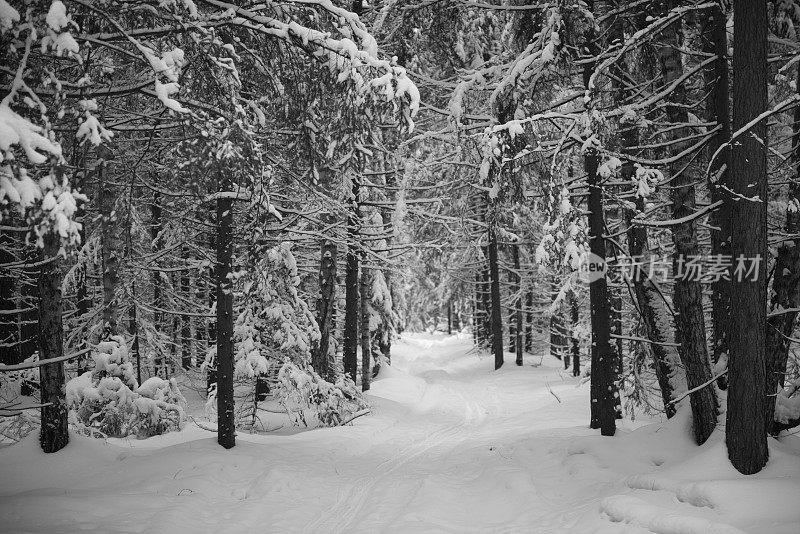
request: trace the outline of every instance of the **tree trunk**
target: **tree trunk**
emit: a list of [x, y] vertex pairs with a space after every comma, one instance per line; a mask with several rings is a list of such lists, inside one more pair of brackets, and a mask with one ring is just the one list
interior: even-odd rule
[[[738, 277], [734, 272], [731, 282], [730, 353], [726, 424], [726, 440], [728, 455], [734, 467], [744, 475], [759, 472], [768, 461], [766, 406], [768, 392], [765, 365], [767, 218], [766, 118], [759, 122], [733, 143], [731, 151], [730, 185], [733, 194], [756, 200], [730, 202], [733, 261], [744, 256], [753, 268], [755, 258], [760, 258], [754, 275]], [[735, 38], [733, 70], [736, 74], [733, 80], [733, 130], [738, 131], [767, 109], [767, 8], [764, 0], [734, 3], [734, 32]]]
[[[191, 316], [184, 314], [180, 315], [181, 325], [181, 329], [180, 333], [181, 343], [181, 365], [184, 370], [190, 369], [192, 365], [192, 352], [191, 347], [192, 343], [191, 334]], [[187, 301], [191, 301], [189, 272], [184, 265], [180, 275], [180, 282], [182, 295]], [[184, 251], [184, 261], [186, 258], [186, 251]]]
[[516, 354], [515, 364], [519, 366], [523, 366], [523, 316], [521, 296], [521, 280], [520, 267], [519, 244], [512, 244], [512, 255], [514, 267], [514, 280], [515, 284], [513, 289], [515, 296], [513, 302], [515, 330], [514, 334], [514, 351]]
[[[509, 291], [512, 297], [510, 300], [510, 304], [508, 310], [508, 342], [509, 352], [516, 353], [516, 336], [517, 338], [516, 326], [515, 297], [513, 297], [519, 289], [516, 288], [515, 277], [515, 273], [513, 270], [509, 270], [508, 275]], [[512, 250], [512, 262], [513, 260], [513, 249], [514, 245], [509, 245]]]
[[[62, 297], [61, 292], [62, 275], [59, 268], [58, 255], [60, 246], [58, 236], [48, 233], [44, 238], [43, 259], [47, 262], [42, 265], [38, 280], [39, 298], [39, 327], [38, 340], [40, 360], [63, 357]], [[48, 405], [41, 408], [40, 446], [45, 453], [57, 452], [66, 446], [69, 440], [68, 429], [68, 411], [66, 403], [64, 361], [40, 366], [41, 403]]]
[[533, 291], [529, 289], [526, 293], [526, 311], [525, 340], [525, 352], [531, 354], [533, 347], [533, 324], [534, 320], [533, 315]]
[[550, 292], [551, 306], [549, 324], [549, 333], [550, 355], [559, 360], [563, 359], [560, 336], [561, 330], [561, 326], [560, 305], [555, 306], [555, 302], [558, 296], [559, 291], [558, 286], [558, 280], [554, 274], [550, 280]]
[[333, 320], [336, 302], [336, 274], [338, 249], [336, 243], [326, 239], [322, 242], [319, 278], [320, 295], [317, 304], [317, 320], [321, 333], [320, 343], [313, 355], [312, 366], [318, 374], [329, 381], [333, 381], [334, 375], [331, 363], [335, 355], [333, 348], [333, 337], [335, 325]]
[[[0, 269], [0, 319], [0, 363], [8, 365], [20, 363], [19, 352], [19, 337], [18, 333], [21, 316], [17, 310], [23, 307], [18, 304], [17, 293], [17, 278], [10, 271]], [[11, 263], [16, 260], [16, 256], [10, 252], [16, 244], [8, 232], [0, 232], [0, 264]]]
[[576, 328], [579, 323], [580, 316], [577, 296], [573, 290], [569, 294], [572, 327], [571, 332], [572, 369], [572, 374], [576, 377], [580, 375], [580, 342], [578, 337], [576, 334]]
[[476, 346], [480, 346], [482, 341], [481, 336], [481, 294], [480, 294], [482, 278], [480, 269], [475, 271], [475, 286], [473, 302], [473, 316], [472, 320], [473, 334], [473, 341]]
[[117, 334], [118, 329], [117, 320], [117, 313], [116, 290], [118, 282], [118, 242], [115, 210], [116, 196], [111, 186], [106, 180], [107, 163], [113, 158], [112, 152], [102, 145], [98, 149], [97, 171], [99, 182], [99, 207], [101, 218], [101, 245], [102, 269], [103, 301], [103, 338]]
[[[634, 294], [639, 312], [643, 322], [647, 338], [654, 343], [650, 346], [654, 361], [654, 367], [661, 393], [662, 400], [667, 418], [673, 417], [677, 411], [673, 401], [677, 395], [686, 389], [684, 373], [673, 335], [672, 313], [653, 282], [642, 269], [637, 268], [632, 274]], [[645, 265], [649, 262], [650, 256], [648, 247], [646, 227], [631, 225], [635, 213], [627, 209], [626, 216], [628, 227], [627, 232], [630, 256]], [[645, 207], [643, 198], [637, 197], [636, 201], [637, 211], [643, 212]]]
[[[228, 197], [217, 198], [216, 274], [216, 367], [218, 427], [218, 443], [228, 450], [235, 445], [235, 426], [234, 411], [235, 407], [233, 377], [233, 304], [232, 283], [230, 276], [232, 269], [233, 239], [232, 228], [233, 212], [232, 199]], [[224, 170], [219, 172], [218, 178], [219, 182], [218, 187], [219, 192], [228, 192], [233, 188], [230, 177]]]
[[[84, 335], [81, 335], [77, 348], [80, 350], [87, 348], [86, 321], [92, 306], [91, 298], [89, 296], [87, 286], [88, 272], [87, 259], [80, 262], [76, 269], [77, 296], [76, 300], [77, 312], [77, 316], [84, 331]], [[77, 220], [81, 222], [81, 227], [79, 231], [81, 245], [86, 243], [86, 212], [85, 203], [81, 202], [78, 206], [77, 213]], [[79, 356], [76, 363], [77, 371], [77, 375], [79, 376], [90, 370], [89, 367], [90, 358], [86, 355]], [[82, 192], [87, 193], [86, 182], [88, 180], [83, 180]]]
[[[768, 396], [766, 404], [767, 413], [766, 420], [768, 428], [773, 427], [775, 404], [772, 395], [784, 387], [790, 343], [789, 339], [793, 337], [793, 333], [798, 312], [785, 312], [768, 317], [766, 335], [766, 391]], [[770, 311], [787, 310], [800, 308], [800, 250], [795, 239], [782, 241], [779, 245], [774, 270]], [[787, 238], [800, 234], [800, 186], [796, 183], [789, 184], [786, 215], [786, 230]], [[792, 158], [796, 175], [800, 175], [800, 108], [795, 108], [794, 114]], [[796, 82], [800, 83], [800, 67], [798, 67]]]
[[345, 287], [346, 291], [345, 320], [343, 342], [343, 363], [344, 371], [355, 384], [357, 380], [357, 349], [359, 340], [358, 335], [359, 300], [359, 254], [356, 248], [359, 237], [359, 181], [354, 177], [352, 185], [352, 203], [347, 221], [348, 247], [346, 258], [346, 274]]
[[368, 270], [363, 266], [364, 260], [362, 256], [362, 264], [360, 280], [360, 330], [362, 361], [362, 391], [366, 391], [370, 389], [372, 351], [371, 344], [371, 338], [369, 324], [370, 276]]
[[141, 385], [142, 383], [141, 366], [141, 351], [138, 327], [138, 312], [136, 302], [136, 287], [135, 282], [132, 285], [132, 301], [130, 310], [129, 325], [129, 330], [133, 338], [132, 345], [132, 351], [136, 367], [137, 383]]
[[[151, 247], [153, 254], [157, 253], [160, 248], [162, 225], [162, 216], [161, 197], [159, 191], [154, 191], [151, 207]], [[154, 329], [158, 330], [162, 327], [163, 319], [163, 313], [158, 309], [163, 307], [162, 301], [161, 274], [160, 270], [154, 269], [151, 274], [152, 278], [153, 294], [153, 325]], [[154, 356], [155, 376], [166, 376], [166, 372], [163, 354], [159, 343], [155, 343], [153, 348], [154, 350]], [[152, 179], [155, 185], [159, 184], [158, 174], [153, 174]]]
[[448, 299], [447, 304], [447, 331], [448, 335], [452, 335], [452, 327], [453, 323], [452, 310], [452, 304], [451, 300]]
[[489, 267], [491, 286], [491, 317], [492, 343], [495, 365], [495, 369], [499, 369], [504, 364], [503, 341], [502, 308], [500, 298], [500, 287], [498, 257], [498, 250], [496, 234], [494, 223], [490, 222], [488, 233]]
[[[618, 393], [615, 388], [614, 373], [614, 356], [610, 341], [611, 325], [607, 281], [604, 275], [590, 283], [590, 315], [592, 331], [590, 395], [591, 399], [591, 428], [600, 428], [603, 436], [614, 436], [616, 429], [614, 403], [614, 398]], [[604, 226], [603, 205], [603, 192], [597, 172], [599, 161], [599, 155], [590, 149], [585, 156], [585, 167], [588, 176], [589, 196], [589, 235], [590, 249], [595, 261], [605, 262], [605, 241], [603, 235]]]
[[[208, 291], [208, 310], [216, 309], [216, 266], [209, 268], [207, 279]], [[206, 367], [206, 390], [209, 395], [216, 387], [217, 379], [217, 371], [216, 356], [214, 356]], [[217, 334], [217, 325], [216, 318], [213, 320], [209, 321], [207, 327], [207, 340], [206, 355], [211, 349], [211, 343], [216, 344]], [[215, 231], [209, 232], [209, 249], [216, 250], [217, 237]], [[214, 223], [216, 228], [217, 223], [216, 220]]]
[[[698, 388], [712, 378], [711, 367], [706, 345], [705, 324], [702, 301], [702, 286], [700, 280], [684, 266], [699, 253], [695, 222], [691, 221], [672, 226], [672, 233], [674, 246], [673, 269], [675, 274], [673, 302], [676, 315], [676, 336], [680, 345], [678, 350], [686, 373], [687, 384], [690, 389]], [[672, 218], [677, 219], [689, 216], [695, 212], [696, 203], [694, 182], [698, 181], [682, 159], [670, 166], [671, 183]], [[695, 442], [703, 444], [717, 426], [717, 400], [715, 387], [704, 387], [690, 395]], [[679, 20], [665, 30], [662, 36], [660, 59], [662, 79], [666, 86], [683, 76], [680, 35], [681, 25]], [[688, 120], [685, 85], [679, 84], [674, 91], [666, 108], [669, 122], [673, 124], [687, 124]], [[680, 140], [686, 133], [684, 128], [675, 128], [671, 135], [674, 140]], [[673, 154], [677, 154], [685, 147], [679, 142], [673, 148]]]
[[[704, 52], [718, 56], [713, 68], [705, 69], [704, 76], [705, 85], [712, 88], [711, 104], [707, 106], [707, 121], [719, 124], [720, 129], [710, 140], [708, 146], [708, 154], [713, 155], [730, 139], [729, 80], [727, 49], [726, 17], [720, 4], [715, 3], [713, 7], [703, 12], [701, 23], [701, 36]], [[728, 336], [730, 316], [730, 283], [723, 279], [711, 283], [712, 319], [713, 331], [712, 344], [712, 356], [715, 363], [728, 354]], [[709, 217], [711, 242], [711, 253], [713, 257], [727, 256], [731, 255], [731, 226], [729, 202], [725, 202]], [[711, 163], [709, 188], [711, 192], [711, 203], [724, 200], [728, 180], [729, 158], [729, 148], [722, 149]], [[716, 383], [723, 389], [727, 386], [727, 376], [721, 376]]]

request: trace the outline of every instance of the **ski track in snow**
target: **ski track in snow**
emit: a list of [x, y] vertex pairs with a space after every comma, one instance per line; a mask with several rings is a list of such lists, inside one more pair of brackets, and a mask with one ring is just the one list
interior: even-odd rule
[[[588, 387], [561, 370], [558, 360], [527, 355], [525, 367], [517, 367], [510, 353], [502, 370], [493, 371], [493, 358], [476, 354], [466, 336], [407, 335], [393, 347], [393, 366], [384, 368], [369, 393], [372, 414], [356, 420], [352, 426], [282, 435], [239, 435], [235, 449], [223, 451], [209, 433], [189, 424], [183, 431], [143, 441], [111, 440], [107, 443], [74, 436], [72, 445], [57, 455], [41, 455], [35, 436], [0, 452], [0, 532], [302, 532], [306, 533], [397, 532], [666, 533], [670, 534], [800, 532], [800, 515], [790, 503], [800, 501], [800, 471], [797, 447], [773, 450], [773, 470], [747, 481], [730, 473], [718, 435], [707, 447], [695, 448], [680, 418], [631, 431], [638, 423], [623, 422], [616, 438], [602, 438], [588, 428]], [[757, 505], [739, 506], [755, 491]]]

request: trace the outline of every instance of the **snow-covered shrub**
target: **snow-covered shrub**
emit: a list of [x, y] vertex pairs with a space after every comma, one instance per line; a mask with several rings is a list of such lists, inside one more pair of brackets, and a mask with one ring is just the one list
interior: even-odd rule
[[268, 250], [251, 271], [239, 281], [242, 302], [234, 328], [235, 356], [235, 370], [237, 377], [253, 378], [268, 373], [271, 367], [282, 365], [285, 359], [302, 365], [310, 360], [311, 347], [320, 337], [318, 327], [307, 305], [298, 294], [299, 278], [295, 259], [291, 251], [291, 243], [285, 242]]
[[367, 404], [356, 385], [345, 375], [339, 378], [335, 384], [326, 381], [310, 368], [301, 368], [291, 362], [286, 362], [281, 368], [278, 374], [277, 400], [296, 425], [308, 426], [312, 416], [323, 426], [337, 426], [347, 421], [357, 412], [366, 408]]
[[[25, 406], [38, 403], [39, 391], [36, 385], [39, 381], [39, 367], [34, 367], [0, 373], [0, 444], [17, 442], [24, 438], [27, 434], [39, 427], [39, 409], [25, 409]], [[38, 360], [38, 352], [25, 359], [23, 363], [30, 363]]]
[[141, 385], [137, 384], [125, 341], [121, 336], [112, 336], [109, 340], [100, 342], [92, 355], [95, 365], [95, 369], [69, 381], [66, 388], [67, 404], [74, 413], [73, 424], [90, 435], [100, 434], [111, 437], [121, 437], [132, 435], [147, 437], [179, 429], [186, 418], [183, 408], [185, 401], [173, 380], [167, 381], [157, 377], [150, 378]]
[[179, 430], [186, 419], [184, 408], [186, 401], [178, 388], [174, 378], [167, 380], [157, 377], [151, 377], [135, 390], [139, 397], [134, 400], [136, 419], [132, 427], [133, 432], [140, 438], [163, 434], [172, 431]]
[[310, 364], [312, 347], [320, 338], [318, 327], [307, 305], [297, 293], [300, 280], [290, 243], [281, 243], [261, 256], [255, 266], [246, 270], [247, 274], [237, 280], [237, 290], [241, 297], [241, 303], [234, 328], [235, 354], [235, 375], [238, 380], [250, 381], [255, 389], [255, 379], [269, 377], [273, 385], [274, 399], [289, 416], [294, 424], [307, 426], [315, 419], [325, 426], [334, 426], [343, 422], [351, 415], [365, 406], [362, 396], [352, 381], [341, 379], [335, 384], [328, 382], [313, 371]]

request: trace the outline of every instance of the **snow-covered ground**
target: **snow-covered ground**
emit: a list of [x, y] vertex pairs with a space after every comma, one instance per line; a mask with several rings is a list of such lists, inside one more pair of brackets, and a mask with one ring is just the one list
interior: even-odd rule
[[616, 438], [603, 438], [588, 429], [588, 388], [559, 370], [559, 361], [529, 357], [524, 367], [513, 366], [513, 356], [501, 371], [492, 371], [492, 360], [472, 353], [470, 339], [437, 335], [407, 336], [394, 346], [394, 367], [384, 369], [369, 395], [373, 413], [343, 427], [290, 434], [238, 435], [236, 448], [226, 451], [216, 444], [215, 436], [191, 423], [181, 432], [144, 440], [98, 440], [75, 436], [64, 451], [49, 456], [39, 452], [36, 436], [0, 451], [0, 530], [7, 532], [345, 532], [523, 532], [800, 533], [800, 439], [771, 440], [771, 461], [762, 473], [749, 477], [739, 476], [728, 464], [720, 432], [701, 448], [691, 444], [685, 416], [645, 426], [623, 422]]

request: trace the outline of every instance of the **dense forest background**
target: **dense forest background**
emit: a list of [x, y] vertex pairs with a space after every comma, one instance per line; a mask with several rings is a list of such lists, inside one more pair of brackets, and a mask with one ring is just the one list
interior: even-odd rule
[[[800, 305], [800, 254], [795, 244], [800, 225], [799, 5], [793, 1], [501, 1], [443, 0], [228, 2], [216, 0], [70, 1], [0, 1], [0, 328], [3, 434], [10, 441], [39, 427], [43, 450], [53, 453], [66, 445], [68, 424], [90, 435], [153, 435], [176, 429], [186, 422], [178, 382], [207, 392], [221, 445], [232, 448], [236, 427], [259, 430], [259, 411], [285, 410], [297, 424], [341, 425], [367, 412], [362, 392], [382, 365], [391, 365], [391, 342], [405, 330], [463, 331], [501, 367], [511, 352], [518, 366], [548, 350], [571, 372], [590, 381], [590, 425], [611, 436], [622, 413], [664, 413], [669, 419], [688, 401], [696, 443], [724, 424], [731, 462], [741, 473], [757, 473], [768, 460], [767, 436], [794, 428], [800, 420], [795, 327]], [[599, 278], [586, 265], [602, 266]]]

